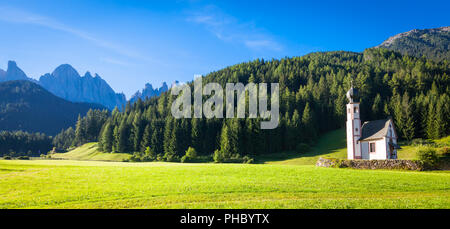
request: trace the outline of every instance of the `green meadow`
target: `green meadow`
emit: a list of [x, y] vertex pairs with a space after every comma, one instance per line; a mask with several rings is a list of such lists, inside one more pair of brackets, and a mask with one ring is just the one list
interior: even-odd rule
[[0, 208], [450, 208], [450, 175], [449, 171], [428, 172], [364, 170], [321, 168], [309, 165], [295, 166], [290, 165], [244, 164], [189, 164], [156, 162], [150, 163], [100, 162], [84, 161], [44, 160], [21, 161], [17, 160], [8, 161], [1, 160], [0, 165]]
[[98, 150], [97, 143], [87, 143], [70, 151], [66, 153], [55, 153], [51, 155], [51, 158], [58, 159], [73, 160], [96, 161], [122, 161], [129, 158], [131, 154], [119, 153], [105, 153]]
[[[143, 163], [119, 162], [129, 156], [125, 154], [106, 154], [97, 151], [95, 143], [91, 143], [64, 154], [55, 154], [51, 157], [67, 160], [0, 160], [0, 208], [194, 208], [331, 208], [335, 209], [348, 208], [450, 208], [450, 171], [430, 171], [426, 172], [383, 170], [365, 170], [326, 168], [315, 167], [314, 164], [320, 156], [325, 156], [345, 158], [345, 134], [341, 129], [324, 135], [310, 153], [299, 155], [291, 152], [269, 155], [258, 159], [259, 164], [216, 164], [212, 163], [194, 164], [155, 162]], [[400, 158], [414, 158], [415, 146], [405, 146], [399, 153]], [[439, 141], [448, 142], [448, 138]]]

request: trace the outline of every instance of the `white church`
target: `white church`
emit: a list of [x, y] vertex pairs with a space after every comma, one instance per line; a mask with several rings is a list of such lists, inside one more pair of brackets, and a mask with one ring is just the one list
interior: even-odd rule
[[347, 105], [347, 120], [346, 124], [347, 144], [347, 158], [350, 159], [382, 160], [387, 159], [397, 159], [397, 149], [401, 148], [397, 144], [397, 136], [392, 118], [365, 122], [361, 126], [360, 113], [360, 104], [358, 98], [358, 91], [352, 86], [346, 95], [349, 101]]

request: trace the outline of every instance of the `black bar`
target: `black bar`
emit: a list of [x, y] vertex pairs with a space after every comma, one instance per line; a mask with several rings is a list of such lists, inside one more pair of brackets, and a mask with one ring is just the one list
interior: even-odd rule
[[[4, 223], [12, 220], [17, 227], [21, 223], [33, 225], [63, 223], [64, 227], [69, 226], [97, 225], [101, 226], [107, 224], [129, 228], [130, 226], [147, 225], [146, 229], [160, 224], [157, 228], [165, 228], [163, 226], [175, 226], [175, 228], [274, 228], [281, 226], [300, 225], [294, 228], [312, 228], [316, 226], [339, 227], [347, 227], [361, 225], [373, 227], [377, 225], [384, 228], [388, 223], [390, 227], [395, 225], [403, 227], [408, 224], [414, 225], [422, 221], [436, 223], [440, 221], [445, 222], [450, 215], [450, 210], [258, 210], [237, 210], [233, 209], [227, 210], [222, 209], [218, 210], [0, 210], [0, 220]], [[188, 217], [189, 221], [182, 222], [183, 217]], [[205, 217], [214, 220], [209, 221]]]

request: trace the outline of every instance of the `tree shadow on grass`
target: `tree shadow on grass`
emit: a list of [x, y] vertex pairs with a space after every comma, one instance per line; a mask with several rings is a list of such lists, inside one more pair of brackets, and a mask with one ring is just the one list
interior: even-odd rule
[[310, 152], [306, 153], [299, 153], [294, 151], [278, 152], [276, 153], [257, 156], [255, 159], [255, 163], [260, 163], [262, 164], [268, 162], [282, 161], [287, 160], [299, 158], [316, 157], [323, 155], [329, 154], [336, 153], [344, 148], [345, 148], [346, 144], [345, 129], [340, 129], [332, 131], [325, 134], [320, 137], [315, 145]]
[[0, 168], [0, 172], [21, 172], [26, 170], [24, 169], [12, 169]]

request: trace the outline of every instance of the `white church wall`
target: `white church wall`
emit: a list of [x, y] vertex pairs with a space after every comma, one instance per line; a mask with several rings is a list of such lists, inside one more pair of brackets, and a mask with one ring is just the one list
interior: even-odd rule
[[367, 142], [361, 142], [362, 160], [363, 159], [370, 159], [369, 154], [369, 147]]
[[352, 123], [351, 121], [347, 121], [347, 129], [346, 127], [347, 133], [347, 158], [350, 159], [354, 159], [353, 156], [353, 141], [352, 143], [353, 138], [352, 127]]
[[381, 160], [386, 159], [386, 138], [381, 139], [376, 141], [374, 141], [376, 146], [376, 152], [374, 153], [370, 153], [370, 159], [373, 160]]

